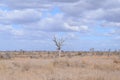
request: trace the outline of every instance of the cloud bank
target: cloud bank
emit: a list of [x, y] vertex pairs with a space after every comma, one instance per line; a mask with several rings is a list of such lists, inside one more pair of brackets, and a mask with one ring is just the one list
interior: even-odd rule
[[[7, 35], [8, 39], [10, 35], [12, 37], [10, 38], [21, 39], [34, 39], [38, 40], [42, 38], [45, 39], [52, 35], [59, 33], [61, 33], [61, 32], [67, 35], [71, 34], [74, 35], [81, 34], [88, 37], [91, 36], [97, 37], [95, 36], [98, 35], [101, 37], [105, 36], [110, 37], [110, 36], [114, 38], [115, 39], [119, 39], [120, 31], [120, 0], [74, 0], [26, 0], [24, 1], [20, 0], [1, 0], [0, 3], [0, 36]], [[79, 37], [79, 36], [80, 35], [76, 36]]]

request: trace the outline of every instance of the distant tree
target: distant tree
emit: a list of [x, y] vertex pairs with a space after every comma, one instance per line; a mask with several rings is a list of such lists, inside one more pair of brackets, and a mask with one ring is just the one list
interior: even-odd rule
[[55, 35], [53, 38], [53, 42], [54, 42], [57, 48], [58, 52], [58, 56], [60, 57], [61, 55], [61, 49], [63, 45], [63, 44], [65, 41], [65, 39], [61, 38], [58, 39]]
[[111, 51], [111, 49], [108, 49], [109, 54]]
[[93, 55], [95, 55], [94, 50], [94, 48], [91, 48], [90, 51], [92, 54]]
[[91, 47], [90, 52], [94, 52], [94, 48], [92, 48]]

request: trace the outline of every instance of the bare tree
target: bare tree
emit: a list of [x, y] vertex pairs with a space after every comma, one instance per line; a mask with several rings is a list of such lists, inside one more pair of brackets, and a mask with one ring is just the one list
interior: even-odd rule
[[56, 36], [54, 36], [53, 41], [55, 44], [57, 48], [58, 52], [58, 56], [60, 57], [61, 55], [61, 49], [63, 45], [63, 44], [65, 41], [65, 39], [61, 38], [57, 39]]

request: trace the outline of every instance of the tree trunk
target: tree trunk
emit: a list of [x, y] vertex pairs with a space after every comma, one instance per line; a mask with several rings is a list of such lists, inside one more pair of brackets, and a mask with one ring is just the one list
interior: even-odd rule
[[58, 56], [61, 57], [61, 50], [58, 50]]

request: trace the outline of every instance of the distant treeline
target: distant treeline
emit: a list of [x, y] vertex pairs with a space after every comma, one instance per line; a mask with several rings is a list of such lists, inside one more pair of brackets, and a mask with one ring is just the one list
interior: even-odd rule
[[[0, 51], [0, 59], [9, 59], [17, 57], [22, 58], [54, 58], [58, 57], [58, 53], [57, 55], [58, 51], [27, 51], [21, 50], [19, 51]], [[91, 51], [62, 51], [61, 53], [61, 57], [65, 57], [80, 56], [89, 56], [96, 55], [100, 56], [105, 55], [107, 56], [116, 55], [120, 56], [120, 51], [119, 50], [111, 51], [112, 50], [104, 51], [94, 51], [94, 49], [89, 50]]]

